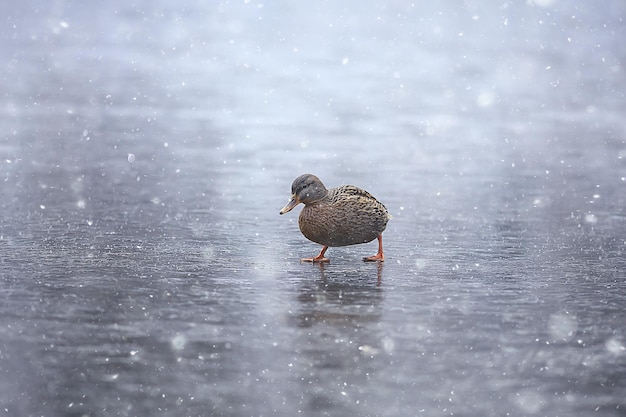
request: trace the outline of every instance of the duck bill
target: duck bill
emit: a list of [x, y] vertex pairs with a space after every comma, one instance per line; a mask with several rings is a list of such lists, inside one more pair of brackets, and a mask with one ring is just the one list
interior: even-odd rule
[[295, 195], [292, 195], [289, 201], [280, 211], [280, 213], [281, 215], [286, 213], [290, 211], [296, 206], [300, 203], [299, 202]]

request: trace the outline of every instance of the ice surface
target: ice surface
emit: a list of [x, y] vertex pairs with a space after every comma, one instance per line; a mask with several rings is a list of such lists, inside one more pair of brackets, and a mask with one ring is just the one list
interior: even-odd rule
[[[623, 47], [625, 6], [623, 2], [540, 1], [493, 4], [474, 2], [194, 2], [24, 2], [0, 4], [4, 27], [0, 40], [3, 53], [0, 156], [2, 174], [0, 232], [0, 415], [225, 416], [364, 415], [377, 416], [621, 416], [626, 406], [626, 283], [626, 199]], [[301, 264], [298, 259], [317, 253], [319, 247], [301, 237], [295, 217], [278, 216], [294, 177], [307, 171], [319, 175], [327, 185], [354, 184], [374, 193], [394, 214], [384, 235], [387, 261], [382, 265], [362, 263], [376, 244], [330, 249], [330, 265]]]

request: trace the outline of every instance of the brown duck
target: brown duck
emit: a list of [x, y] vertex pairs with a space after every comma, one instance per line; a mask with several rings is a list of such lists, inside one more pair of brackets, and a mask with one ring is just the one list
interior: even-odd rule
[[330, 262], [324, 255], [328, 248], [366, 243], [378, 238], [378, 251], [376, 255], [363, 258], [364, 261], [384, 261], [384, 256], [382, 242], [382, 233], [385, 229], [390, 216], [385, 206], [365, 190], [349, 185], [345, 185], [335, 188], [327, 189], [317, 176], [310, 174], [304, 174], [295, 179], [292, 185], [292, 194], [288, 204], [279, 211], [281, 215], [290, 211], [301, 202], [305, 205], [299, 216], [299, 227], [302, 233], [306, 238], [323, 246], [319, 254], [315, 257], [301, 259], [306, 262]]

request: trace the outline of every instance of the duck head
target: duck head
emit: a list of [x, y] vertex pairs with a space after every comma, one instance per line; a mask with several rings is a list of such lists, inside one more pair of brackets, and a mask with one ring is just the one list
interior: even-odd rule
[[302, 203], [306, 205], [320, 200], [327, 195], [327, 190], [319, 178], [311, 174], [303, 174], [295, 179], [292, 184], [292, 194], [288, 203], [280, 211], [281, 215], [290, 211], [300, 203]]

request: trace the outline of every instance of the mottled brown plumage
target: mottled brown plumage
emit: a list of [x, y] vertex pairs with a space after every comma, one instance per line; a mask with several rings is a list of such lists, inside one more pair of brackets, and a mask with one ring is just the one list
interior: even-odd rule
[[302, 259], [311, 262], [328, 262], [324, 255], [328, 247], [344, 246], [369, 242], [375, 239], [379, 241], [378, 254], [363, 259], [367, 261], [385, 261], [382, 246], [382, 235], [390, 216], [385, 206], [366, 191], [351, 185], [346, 185], [330, 189], [326, 189], [322, 182], [316, 176], [309, 174], [304, 174], [295, 179], [292, 185], [292, 196], [286, 206], [281, 210], [280, 214], [287, 213], [300, 203], [306, 204], [299, 216], [299, 226], [301, 231], [306, 238], [323, 246], [322, 250], [316, 257]]

